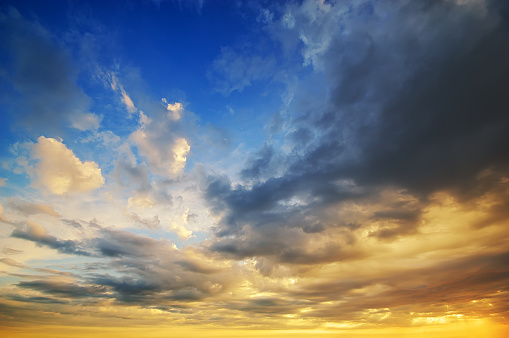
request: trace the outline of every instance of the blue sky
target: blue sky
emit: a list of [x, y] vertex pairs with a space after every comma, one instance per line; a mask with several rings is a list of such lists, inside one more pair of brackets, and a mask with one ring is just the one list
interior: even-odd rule
[[[92, 324], [97, 335], [112, 326], [125, 336], [143, 325], [152, 325], [154, 337], [172, 329], [186, 337], [204, 329], [219, 336], [224, 332], [262, 335], [298, 333], [307, 336], [330, 333], [383, 336], [406, 333], [414, 336], [445, 332], [443, 337], [488, 332], [494, 337], [507, 331], [507, 226], [509, 186], [508, 132], [509, 85], [507, 3], [496, 0], [443, 0], [434, 2], [350, 0], [261, 1], [191, 1], [3, 1], [0, 7], [0, 300], [0, 328], [14, 336], [29, 336], [46, 324], [62, 327], [59, 335], [83, 333]], [[28, 327], [24, 334], [15, 328], [21, 325]], [[55, 334], [50, 327], [40, 332]]]

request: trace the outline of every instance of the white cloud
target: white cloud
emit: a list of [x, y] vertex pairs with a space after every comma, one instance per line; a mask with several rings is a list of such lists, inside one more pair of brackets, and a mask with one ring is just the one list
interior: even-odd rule
[[170, 228], [173, 231], [177, 234], [179, 238], [184, 239], [188, 239], [192, 236], [193, 232], [187, 229], [182, 225], [174, 222], [172, 222]]
[[0, 178], [0, 187], [1, 187], [6, 185], [6, 181], [9, 179], [6, 178]]
[[147, 208], [151, 208], [154, 206], [154, 202], [147, 196], [133, 196], [128, 199], [128, 208], [134, 208], [138, 209]]
[[167, 101], [164, 97], [162, 100], [167, 106], [166, 108], [168, 112], [169, 117], [173, 119], [174, 120], [179, 120], [183, 111], [183, 106], [181, 103], [177, 102], [176, 102], [173, 104], [167, 103]]
[[181, 172], [184, 168], [186, 164], [187, 156], [190, 150], [190, 147], [185, 138], [177, 138], [172, 149], [174, 162], [171, 168], [171, 172], [175, 174]]
[[83, 192], [93, 190], [101, 187], [104, 183], [104, 179], [101, 173], [101, 170], [95, 162], [90, 161], [82, 162], [75, 156], [73, 152], [62, 143], [55, 139], [41, 136], [38, 140], [33, 149], [33, 157], [39, 161], [35, 169], [39, 184], [54, 194], [61, 195], [69, 193]]
[[82, 131], [89, 130], [96, 130], [99, 128], [102, 118], [94, 114], [90, 113], [80, 113], [75, 115], [71, 118], [71, 122], [73, 127]]
[[134, 112], [138, 111], [137, 110], [132, 100], [126, 92], [123, 87], [120, 86], [120, 88], [122, 96], [121, 100], [125, 105], [130, 117]]
[[112, 90], [116, 91], [116, 90], [120, 91], [122, 104], [123, 103], [124, 104], [127, 110], [129, 115], [127, 116], [131, 117], [133, 113], [135, 113], [137, 110], [131, 98], [127, 93], [122, 85], [114, 73], [109, 73], [109, 76], [107, 81], [109, 80], [110, 85]]

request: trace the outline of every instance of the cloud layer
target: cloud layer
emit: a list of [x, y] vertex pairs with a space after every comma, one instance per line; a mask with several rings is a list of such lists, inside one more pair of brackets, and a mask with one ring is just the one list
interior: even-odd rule
[[[91, 14], [77, 6], [62, 36], [17, 10], [8, 9], [0, 16], [2, 49], [8, 62], [0, 74], [5, 93], [0, 108], [12, 113], [4, 120], [25, 129], [9, 131], [9, 145], [0, 155], [0, 243], [2, 270], [0, 317], [3, 327], [54, 325], [138, 326], [222, 329], [277, 330], [272, 335], [300, 332], [393, 336], [399, 333], [414, 336], [450, 332], [452, 337], [478, 333], [472, 327], [505, 333], [509, 308], [508, 225], [509, 207], [509, 41], [508, 6], [505, 1], [305, 1], [270, 2], [254, 1], [235, 5], [199, 4], [200, 13], [190, 12], [174, 2], [135, 3], [118, 10], [126, 19], [143, 12], [150, 19], [125, 31], [99, 22], [102, 11], [91, 4]], [[219, 8], [228, 26], [222, 37], [214, 37]], [[182, 69], [192, 58], [196, 69]], [[76, 35], [87, 43], [74, 45]], [[194, 30], [180, 29], [190, 22]], [[182, 36], [173, 33], [177, 24]], [[165, 65], [151, 63], [164, 59]]]

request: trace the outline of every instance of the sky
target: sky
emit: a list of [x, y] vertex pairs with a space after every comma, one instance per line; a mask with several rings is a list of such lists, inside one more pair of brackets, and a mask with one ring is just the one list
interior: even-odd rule
[[74, 1], [4, 0], [0, 2], [0, 331], [3, 337], [195, 337], [508, 337], [509, 325], [509, 3], [504, 0], [439, 0], [435, 1], [325, 0], [270, 1], [266, 0], [132, 0]]

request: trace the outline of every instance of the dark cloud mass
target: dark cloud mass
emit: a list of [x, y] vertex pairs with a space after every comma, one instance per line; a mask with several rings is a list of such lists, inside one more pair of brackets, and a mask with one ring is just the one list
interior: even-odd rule
[[[203, 299], [216, 293], [225, 291], [235, 274], [234, 269], [223, 269], [210, 265], [206, 261], [189, 258], [189, 252], [172, 247], [169, 242], [136, 235], [130, 232], [103, 228], [97, 225], [96, 237], [86, 240], [63, 240], [49, 234], [39, 224], [29, 223], [15, 230], [11, 236], [28, 240], [57, 250], [62, 253], [85, 256], [95, 259], [112, 259], [105, 266], [92, 268], [90, 272], [81, 275], [79, 280], [74, 282], [66, 281], [36, 280], [19, 282], [19, 287], [35, 290], [55, 296], [87, 299], [91, 297], [113, 298], [119, 301], [146, 306], [169, 304], [173, 301], [194, 301]], [[25, 267], [6, 257], [2, 263], [14, 266]], [[116, 271], [120, 276], [96, 271], [105, 268]], [[49, 269], [36, 269], [36, 271], [54, 274], [58, 271]], [[73, 274], [58, 272], [61, 276], [73, 276]], [[38, 298], [33, 302], [44, 302]]]
[[12, 232], [11, 237], [20, 238], [35, 242], [40, 245], [44, 245], [57, 250], [62, 253], [67, 254], [75, 254], [87, 256], [91, 254], [83, 249], [79, 241], [69, 240], [61, 240], [48, 234], [45, 229], [36, 223], [32, 222], [27, 222], [19, 226]]
[[[379, 228], [369, 234], [383, 240], [417, 233], [422, 211], [432, 193], [446, 191], [463, 199], [481, 195], [494, 189], [508, 170], [509, 138], [509, 75], [509, 32], [506, 15], [508, 5], [500, 1], [490, 1], [483, 6], [477, 2], [458, 4], [452, 1], [434, 2], [399, 1], [395, 4], [369, 3], [370, 12], [363, 6], [352, 6], [347, 15], [340, 14], [340, 4], [333, 5], [325, 15], [316, 9], [316, 15], [323, 15], [327, 22], [315, 22], [297, 7], [291, 7], [295, 23], [294, 34], [316, 34], [330, 26], [344, 27], [348, 34], [341, 30], [330, 32], [330, 41], [316, 41], [327, 47], [312, 55], [311, 60], [316, 68], [323, 71], [328, 90], [328, 100], [314, 105], [301, 104], [313, 98], [299, 97], [289, 106], [295, 110], [287, 122], [295, 131], [288, 133], [289, 144], [295, 147], [285, 154], [274, 154], [274, 148], [266, 145], [241, 173], [245, 183], [233, 187], [225, 178], [211, 177], [205, 195], [213, 209], [222, 216], [217, 233], [219, 237], [211, 249], [240, 256], [273, 256], [276, 261], [302, 261], [287, 252], [291, 247], [305, 255], [310, 233], [340, 226], [342, 221], [324, 222], [325, 209], [353, 201], [367, 205], [385, 188], [403, 189], [409, 198], [418, 198], [409, 208], [395, 202], [390, 209], [376, 210], [365, 221], [364, 226], [378, 222]], [[275, 155], [286, 169], [281, 176], [258, 179], [265, 168], [269, 173]], [[311, 42], [301, 50], [304, 57], [312, 51]], [[311, 135], [318, 135], [312, 142], [308, 141]], [[390, 17], [382, 20], [381, 12]], [[319, 220], [314, 225], [309, 222], [313, 219]]]

